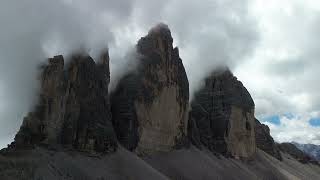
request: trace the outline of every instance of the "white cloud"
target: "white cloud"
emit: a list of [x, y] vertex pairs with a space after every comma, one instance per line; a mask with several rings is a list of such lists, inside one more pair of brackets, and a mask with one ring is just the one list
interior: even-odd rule
[[[320, 20], [320, 16], [317, 12], [316, 8], [310, 8], [312, 1], [307, 1], [303, 3], [299, 1], [273, 1], [263, 2], [260, 0], [255, 0], [252, 4], [251, 9], [257, 17], [259, 23], [260, 41], [253, 56], [249, 58], [243, 63], [238, 66], [235, 73], [238, 77], [247, 87], [256, 101], [258, 112], [263, 112], [270, 115], [278, 113], [314, 111], [319, 109], [317, 101], [314, 101], [317, 96], [320, 87], [317, 82], [316, 78], [318, 75], [320, 64], [317, 60], [320, 54], [318, 52], [320, 44], [317, 44], [317, 34], [315, 30]], [[259, 102], [263, 102], [262, 107], [259, 106]], [[270, 108], [271, 103], [274, 108]], [[279, 111], [274, 111], [275, 107]], [[262, 110], [263, 106], [267, 108]], [[290, 11], [289, 16], [287, 11]], [[263, 114], [258, 113], [258, 116]]]
[[313, 116], [319, 114], [319, 112], [315, 112], [311, 113], [297, 114], [290, 118], [283, 116], [280, 117], [280, 125], [276, 125], [268, 122], [264, 122], [270, 127], [271, 131], [271, 134], [276, 141], [279, 142], [292, 142], [292, 141], [304, 144], [308, 143], [319, 144], [320, 144], [320, 129], [319, 127], [315, 127], [310, 125], [309, 120], [314, 117], [319, 117], [317, 116]]
[[[38, 86], [37, 81], [38, 65], [45, 62], [45, 58], [60, 54], [69, 54], [70, 52], [83, 46], [93, 51], [89, 52], [94, 54], [94, 50], [99, 50], [109, 45], [116, 49], [116, 45], [112, 27], [117, 27], [128, 21], [131, 13], [132, 5], [131, 0], [125, 3], [112, 0], [102, 1], [98, 0], [84, 1], [65, 1], [59, 0], [55, 1], [41, 0], [20, 1], [16, 0], [0, 1], [0, 22], [1, 26], [0, 35], [0, 119], [0, 140], [5, 141], [12, 140], [27, 112], [31, 110], [36, 100], [37, 88]], [[113, 16], [109, 21], [104, 19], [107, 16]]]
[[318, 40], [318, 34], [320, 18], [320, 2], [309, 0], [285, 0], [281, 1], [273, 0], [269, 1], [257, 0], [251, 0], [251, 10], [259, 22], [260, 41], [253, 56], [243, 63], [238, 66], [235, 73], [238, 77], [250, 91], [256, 103], [256, 108], [257, 116], [261, 119], [265, 117], [290, 113], [297, 116], [293, 121], [282, 117], [280, 126], [273, 125], [269, 123], [272, 135], [279, 141], [287, 141], [296, 140], [302, 142], [304, 138], [306, 142], [320, 144], [319, 127], [312, 127], [307, 123], [311, 115], [320, 110], [320, 95], [319, 97], [320, 85], [318, 82], [320, 63], [318, 59], [320, 56], [320, 44]]
[[191, 93], [195, 91], [204, 77], [212, 70], [222, 64], [233, 67], [242, 62], [243, 58], [252, 52], [257, 40], [256, 24], [248, 10], [248, 0], [235, 1], [231, 0], [203, 0], [199, 1], [189, 0], [166, 0], [162, 1], [148, 0], [125, 0], [121, 1], [115, 0], [76, 0], [58, 0], [54, 1], [44, 0], [35, 0], [25, 1], [12, 0], [0, 2], [0, 24], [2, 25], [0, 33], [0, 80], [1, 98], [0, 105], [5, 113], [0, 115], [0, 139], [12, 138], [22, 122], [23, 117], [32, 107], [35, 101], [37, 86], [36, 76], [37, 72], [37, 64], [44, 61], [46, 57], [58, 54], [67, 54], [71, 51], [83, 46], [93, 54], [108, 45], [110, 49], [111, 63], [111, 78], [113, 83], [130, 66], [126, 65], [130, 59], [126, 57], [126, 52], [130, 51], [139, 38], [145, 35], [151, 27], [161, 22], [168, 23], [174, 38], [174, 44], [178, 46], [189, 78]]
[[[13, 0], [0, 2], [0, 22], [2, 26], [0, 34], [0, 112], [6, 112], [0, 116], [0, 125], [7, 128], [0, 128], [0, 140], [8, 137], [12, 138], [19, 127], [23, 117], [33, 104], [37, 85], [35, 80], [36, 72], [36, 65], [47, 56], [52, 56], [56, 54], [65, 54], [83, 44], [90, 48], [92, 53], [100, 47], [109, 45], [111, 58], [111, 78], [121, 76], [129, 59], [125, 56], [139, 38], [147, 33], [149, 28], [160, 22], [167, 23], [172, 31], [175, 45], [179, 46], [180, 52], [189, 78], [191, 94], [196, 91], [204, 77], [213, 69], [221, 65], [229, 65], [248, 89], [255, 101], [257, 116], [262, 117], [285, 113], [300, 114], [311, 114], [320, 110], [320, 85], [318, 81], [320, 46], [317, 35], [320, 29], [320, 1], [304, 0], [243, 0], [239, 1], [229, 0], [168, 0], [162, 1], [142, 0], [126, 1], [110, 0], [103, 1], [97, 0], [88, 1], [84, 0], [58, 0], [54, 2], [41, 0], [31, 0], [27, 2]], [[285, 124], [290, 122], [284, 120], [281, 127], [271, 126], [272, 135], [287, 137], [290, 132]], [[296, 119], [292, 126], [296, 123], [301, 127], [310, 128], [302, 123], [307, 120]], [[314, 129], [311, 136], [317, 137]]]

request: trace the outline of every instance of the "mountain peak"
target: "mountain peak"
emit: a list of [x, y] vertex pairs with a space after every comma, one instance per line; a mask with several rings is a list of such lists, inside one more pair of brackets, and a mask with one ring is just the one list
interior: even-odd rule
[[232, 75], [231, 71], [227, 70], [222, 70], [217, 73], [213, 73], [205, 79], [205, 86], [197, 92], [191, 105], [192, 109], [190, 113], [189, 124], [189, 133], [191, 134], [193, 143], [196, 145], [202, 144], [210, 150], [218, 152], [227, 155], [231, 155], [235, 157], [246, 158], [251, 158], [256, 152], [256, 148], [254, 132], [255, 121], [254, 114], [254, 103], [248, 91], [236, 77]]
[[138, 41], [137, 48], [139, 53], [149, 55], [155, 52], [162, 54], [168, 54], [170, 57], [173, 47], [173, 39], [171, 35], [171, 32], [169, 28], [166, 24], [161, 23], [151, 28], [147, 36], [143, 37]]
[[159, 35], [171, 37], [171, 33], [170, 29], [168, 25], [163, 23], [160, 23], [150, 29], [148, 35]]
[[40, 94], [38, 102], [34, 111], [29, 113], [24, 119], [23, 123], [13, 142], [8, 148], [18, 149], [31, 148], [37, 145], [44, 145], [50, 147], [61, 147], [72, 148], [76, 150], [90, 152], [106, 152], [115, 151], [117, 145], [111, 121], [111, 117], [110, 106], [108, 96], [109, 70], [109, 60], [105, 54], [102, 64], [97, 64], [88, 54], [82, 53], [77, 53], [71, 56], [70, 64], [64, 69], [64, 59], [62, 55], [57, 56], [48, 59], [48, 65], [43, 67], [42, 75], [40, 81]]
[[112, 105], [113, 121], [118, 138], [121, 144], [130, 150], [138, 152], [140, 154], [149, 154], [158, 151], [170, 151], [178, 146], [182, 145], [186, 134], [186, 129], [189, 101], [189, 85], [187, 77], [182, 61], [179, 56], [177, 48], [173, 49], [172, 44], [172, 37], [169, 29], [165, 24], [160, 24], [151, 29], [148, 35], [140, 39], [137, 45], [137, 49], [141, 55], [139, 66], [139, 71], [136, 73], [132, 73], [122, 78], [111, 98]]

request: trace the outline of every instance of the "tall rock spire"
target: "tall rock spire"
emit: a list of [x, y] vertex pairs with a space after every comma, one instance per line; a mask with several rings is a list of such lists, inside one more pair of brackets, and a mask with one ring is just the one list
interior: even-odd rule
[[213, 151], [238, 158], [250, 158], [256, 151], [255, 136], [254, 127], [255, 129], [254, 107], [254, 103], [249, 93], [239, 80], [228, 70], [222, 70], [224, 71], [215, 72], [206, 78], [204, 87], [198, 92], [196, 94], [191, 106], [192, 108], [190, 115], [189, 126], [189, 135], [195, 145], [203, 145]]
[[36, 145], [57, 146], [72, 148], [82, 151], [97, 152], [103, 152], [114, 151], [117, 146], [116, 137], [112, 125], [111, 118], [110, 105], [108, 97], [109, 69], [109, 58], [105, 52], [101, 61], [97, 65], [90, 56], [83, 54], [76, 54], [72, 56], [69, 66], [64, 68], [64, 59], [61, 55], [49, 59], [49, 64], [43, 68], [41, 79], [41, 85], [39, 101], [34, 111], [29, 113], [24, 120], [19, 132], [17, 134], [11, 147], [15, 148], [32, 147]]
[[150, 30], [147, 36], [140, 39], [137, 45], [137, 50], [140, 55], [138, 71], [127, 75], [121, 80], [112, 96], [112, 105], [113, 121], [120, 143], [129, 149], [142, 153], [151, 153], [155, 151], [168, 151], [179, 145], [186, 135], [189, 94], [189, 86], [187, 76], [178, 52], [178, 48], [173, 48], [172, 44], [173, 40], [169, 29], [165, 24], [160, 24]]

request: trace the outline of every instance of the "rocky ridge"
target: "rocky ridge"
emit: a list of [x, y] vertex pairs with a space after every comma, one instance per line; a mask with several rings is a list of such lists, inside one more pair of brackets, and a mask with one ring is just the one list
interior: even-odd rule
[[319, 164], [317, 160], [307, 154], [296, 147], [294, 144], [290, 143], [282, 143], [277, 145], [280, 150], [284, 153], [286, 153], [288, 154], [297, 160], [302, 163], [308, 163]]
[[302, 144], [294, 142], [291, 143], [293, 144], [302, 151], [311, 156], [319, 161], [320, 161], [320, 145], [308, 144]]
[[268, 126], [259, 122], [260, 121], [256, 119], [255, 122], [255, 136], [257, 148], [261, 149], [262, 150], [272, 156], [278, 159], [278, 160], [282, 160], [282, 157], [279, 149], [277, 145], [270, 134], [270, 130]]

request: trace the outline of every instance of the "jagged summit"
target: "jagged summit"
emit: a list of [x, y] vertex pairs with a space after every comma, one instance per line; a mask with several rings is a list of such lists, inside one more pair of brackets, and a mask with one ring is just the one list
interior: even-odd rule
[[101, 152], [114, 151], [116, 147], [116, 140], [111, 121], [111, 116], [108, 93], [108, 85], [110, 78], [108, 53], [104, 52], [97, 64], [94, 61], [89, 55], [82, 53], [72, 55], [67, 68], [65, 68], [64, 59], [62, 55], [57, 56], [48, 59], [48, 65], [44, 66], [42, 70], [40, 82], [40, 91], [39, 100], [34, 111], [29, 113], [24, 119], [23, 123], [10, 148], [18, 148], [33, 147], [37, 145], [43, 145], [53, 147], [58, 146], [72, 148], [82, 151], [94, 151]]
[[170, 31], [169, 26], [166, 24], [162, 22], [161, 22], [157, 24], [149, 30], [149, 35], [150, 33], [150, 32], [154, 31], [158, 32], [163, 30], [167, 30]]
[[148, 37], [156, 36], [165, 38], [170, 39], [172, 39], [171, 34], [171, 33], [170, 29], [168, 25], [163, 23], [160, 23], [150, 29], [147, 36]]
[[167, 58], [170, 62], [171, 54], [173, 54], [179, 56], [178, 48], [173, 48], [173, 39], [171, 35], [171, 32], [168, 26], [164, 24], [158, 24], [158, 25], [152, 28], [149, 32], [147, 36], [141, 38], [138, 42], [137, 46], [138, 52], [142, 54], [142, 55], [151, 56], [155, 56], [152, 54], [156, 53], [160, 55], [166, 55], [168, 56], [164, 58]]

